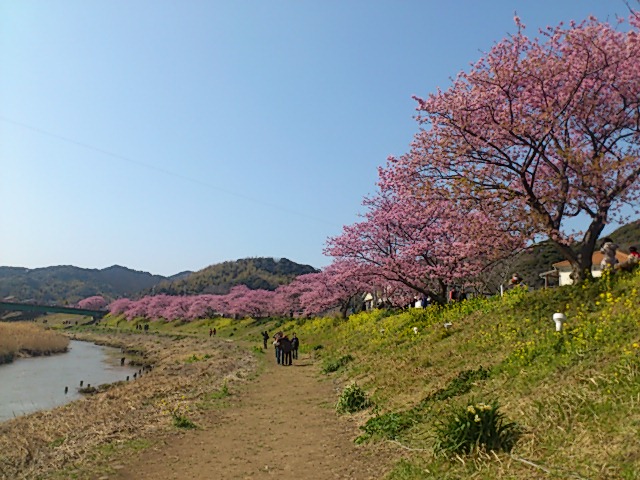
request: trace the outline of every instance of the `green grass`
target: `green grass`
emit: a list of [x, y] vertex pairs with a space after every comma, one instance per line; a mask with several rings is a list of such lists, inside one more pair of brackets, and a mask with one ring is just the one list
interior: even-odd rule
[[214, 408], [223, 408], [228, 406], [228, 402], [226, 401], [231, 394], [231, 393], [225, 381], [220, 390], [210, 392], [202, 396], [200, 400], [197, 404], [197, 407], [201, 409], [206, 410]]
[[[359, 313], [344, 321], [326, 318], [313, 319], [295, 328], [302, 341], [325, 346], [319, 353], [326, 366], [349, 354], [359, 360], [337, 370], [335, 374], [344, 384], [356, 381], [377, 406], [363, 422], [358, 442], [393, 441], [403, 445], [406, 457], [390, 472], [388, 479], [459, 478], [514, 479], [543, 478], [640, 478], [640, 457], [635, 446], [640, 439], [640, 272], [581, 285], [530, 292], [513, 290], [505, 298], [475, 299], [446, 308], [438, 307], [394, 313], [378, 311]], [[473, 402], [490, 404], [498, 401], [505, 425], [518, 424], [517, 441], [494, 453], [475, 450], [447, 458], [436, 454], [443, 421]], [[556, 332], [552, 318], [554, 312], [563, 312], [569, 317], [563, 332]]]
[[[389, 441], [401, 444], [402, 457], [387, 476], [390, 480], [475, 478], [480, 479], [581, 478], [640, 480], [640, 455], [637, 448], [640, 437], [640, 268], [633, 273], [597, 280], [581, 285], [533, 291], [513, 290], [504, 297], [470, 300], [449, 306], [396, 312], [379, 310], [355, 314], [345, 320], [337, 318], [314, 318], [306, 321], [283, 319], [268, 321], [211, 319], [169, 328], [164, 322], [151, 322], [151, 330], [163, 334], [168, 331], [185, 335], [206, 335], [210, 326], [217, 328], [219, 336], [252, 345], [261, 342], [261, 331], [296, 332], [301, 340], [301, 353], [312, 356], [342, 386], [356, 383], [376, 407], [357, 415], [362, 427], [359, 443]], [[508, 449], [492, 452], [482, 447], [450, 456], [436, 454], [442, 421], [474, 402], [487, 404], [498, 403], [505, 422], [518, 424], [518, 439]], [[562, 332], [556, 332], [551, 316], [556, 312], [565, 313], [568, 319]]]

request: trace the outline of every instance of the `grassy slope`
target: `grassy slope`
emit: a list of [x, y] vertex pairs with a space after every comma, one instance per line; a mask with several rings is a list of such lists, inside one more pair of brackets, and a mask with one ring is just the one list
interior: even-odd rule
[[[640, 338], [638, 294], [640, 273], [584, 286], [532, 292], [513, 292], [505, 299], [475, 300], [444, 310], [413, 311], [391, 316], [379, 312], [357, 315], [344, 322], [317, 320], [297, 329], [303, 336], [311, 335], [325, 346], [327, 354], [335, 359], [347, 354], [355, 357], [340, 374], [344, 379], [355, 380], [369, 392], [382, 413], [398, 412], [409, 428], [392, 424], [389, 416], [381, 417], [373, 436], [390, 438], [419, 451], [412, 454], [411, 461], [402, 461], [391, 478], [549, 478], [544, 469], [560, 478], [640, 478], [639, 428], [640, 424]], [[463, 461], [449, 461], [432, 455], [434, 425], [456, 405], [465, 406], [473, 400], [487, 402], [497, 398], [506, 416], [523, 427], [523, 434], [512, 454], [483, 459], [482, 455]], [[488, 379], [466, 382], [458, 375], [467, 370], [478, 371], [481, 366], [490, 371]], [[564, 312], [570, 320], [562, 333], [556, 333], [551, 319], [554, 312]], [[449, 330], [442, 327], [445, 321], [454, 324]], [[437, 392], [444, 400], [430, 400]], [[535, 468], [521, 460], [536, 463]]]
[[[396, 441], [406, 447], [407, 456], [399, 462], [388, 479], [448, 479], [467, 478], [490, 479], [569, 478], [640, 479], [640, 369], [640, 268], [633, 274], [622, 274], [586, 285], [531, 292], [513, 291], [504, 298], [471, 300], [446, 309], [413, 310], [397, 314], [379, 311], [357, 314], [346, 320], [323, 318], [301, 321], [206, 320], [185, 324], [152, 322], [152, 331], [157, 329], [196, 334], [215, 325], [220, 336], [244, 339], [261, 346], [261, 330], [298, 332], [302, 351], [321, 345], [316, 351], [326, 366], [349, 354], [355, 357], [330, 374], [344, 384], [355, 381], [370, 394], [376, 406], [358, 417], [363, 421], [373, 418], [364, 441]], [[511, 454], [502, 453], [449, 459], [432, 454], [436, 424], [456, 406], [498, 400], [506, 417], [520, 425], [523, 433]], [[555, 333], [552, 313], [565, 312], [569, 320], [563, 332]], [[130, 323], [120, 322], [120, 328], [132, 328]], [[445, 322], [453, 323], [450, 329], [443, 328]], [[470, 370], [477, 374], [466, 381]]]

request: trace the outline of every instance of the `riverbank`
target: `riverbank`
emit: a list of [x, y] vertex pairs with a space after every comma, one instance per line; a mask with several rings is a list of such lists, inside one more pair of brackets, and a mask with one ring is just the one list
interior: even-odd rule
[[0, 364], [12, 362], [16, 357], [25, 356], [51, 355], [52, 354], [66, 352], [69, 344], [69, 338], [57, 332], [51, 330], [47, 330], [33, 323], [4, 322], [0, 322]]
[[217, 406], [217, 399], [226, 396], [254, 372], [257, 366], [254, 356], [226, 340], [138, 334], [100, 334], [76, 332], [74, 338], [121, 347], [127, 356], [153, 368], [134, 380], [114, 384], [101, 392], [52, 410], [39, 412], [0, 423], [0, 476], [1, 480], [34, 479], [96, 478], [113, 473], [113, 459], [137, 449], [152, 446], [184, 431], [188, 427], [201, 425]]

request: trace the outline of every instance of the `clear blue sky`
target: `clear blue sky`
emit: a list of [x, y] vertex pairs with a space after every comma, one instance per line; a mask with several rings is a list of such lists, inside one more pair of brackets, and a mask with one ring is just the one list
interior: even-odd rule
[[65, 264], [98, 269], [116, 264], [165, 276], [245, 257], [272, 256], [321, 267], [330, 262], [322, 253], [326, 239], [357, 220], [363, 196], [374, 192], [378, 168], [388, 156], [405, 153], [416, 129], [413, 95], [426, 96], [475, 61], [496, 41], [515, 31], [513, 16], [516, 11], [531, 34], [541, 27], [593, 14], [602, 20], [628, 15], [624, 0], [449, 1], [303, 0], [151, 1], [121, 0], [0, 0], [0, 265], [34, 268]]

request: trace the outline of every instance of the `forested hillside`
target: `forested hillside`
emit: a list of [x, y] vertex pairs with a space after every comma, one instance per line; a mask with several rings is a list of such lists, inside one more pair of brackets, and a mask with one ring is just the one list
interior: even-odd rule
[[236, 261], [228, 261], [210, 266], [179, 280], [161, 282], [151, 289], [147, 289], [146, 294], [152, 291], [156, 294], [162, 293], [171, 295], [184, 294], [227, 294], [233, 286], [244, 285], [251, 289], [275, 290], [279, 285], [290, 283], [296, 276], [319, 271], [312, 266], [299, 264], [285, 258], [277, 259], [266, 257], [240, 259]]
[[15, 267], [0, 267], [0, 299], [8, 298], [12, 301], [30, 301], [46, 304], [72, 304], [82, 299], [96, 295], [104, 296], [108, 301], [123, 297], [135, 298], [150, 293], [164, 293], [173, 295], [206, 293], [225, 294], [235, 285], [245, 285], [251, 289], [275, 290], [278, 285], [290, 283], [296, 276], [317, 271], [314, 267], [293, 262], [285, 258], [280, 259], [266, 258], [250, 258], [234, 261], [229, 261], [207, 267], [195, 273], [187, 271], [168, 277], [133, 270], [119, 266], [114, 266], [103, 269], [87, 269], [71, 266], [58, 266], [34, 269]]
[[72, 304], [82, 299], [95, 295], [101, 295], [108, 299], [129, 296], [158, 283], [167, 277], [129, 269], [125, 267], [115, 265], [104, 269], [86, 269], [73, 266], [57, 266], [34, 269], [15, 267], [0, 267], [0, 298], [13, 297], [12, 301], [33, 301], [39, 303]]

